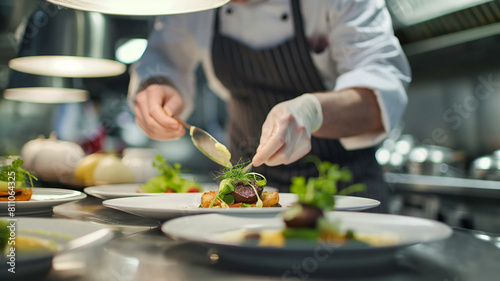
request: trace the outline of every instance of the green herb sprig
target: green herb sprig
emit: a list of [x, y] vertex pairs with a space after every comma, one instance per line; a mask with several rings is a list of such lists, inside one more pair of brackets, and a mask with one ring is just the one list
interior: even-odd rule
[[177, 193], [184, 192], [188, 192], [188, 190], [195, 187], [201, 190], [200, 185], [194, 181], [185, 179], [180, 176], [182, 165], [178, 163], [170, 164], [160, 155], [156, 155], [155, 159], [153, 163], [153, 167], [157, 168], [160, 174], [154, 177], [144, 184], [141, 188], [144, 192], [157, 193], [164, 192], [168, 189], [170, 189]]
[[310, 205], [327, 211], [333, 209], [335, 204], [335, 199], [333, 195], [344, 195], [359, 191], [364, 191], [367, 187], [363, 184], [354, 184], [338, 192], [338, 182], [348, 182], [352, 180], [352, 173], [345, 167], [341, 168], [336, 164], [326, 161], [322, 161], [316, 157], [311, 157], [307, 159], [315, 164], [319, 172], [319, 176], [315, 178], [295, 177], [292, 179], [291, 192], [298, 195], [298, 203]]
[[25, 162], [20, 158], [15, 158], [10, 165], [5, 165], [0, 167], [0, 181], [3, 181], [8, 182], [10, 177], [11, 179], [12, 177], [12, 172], [14, 172], [16, 182], [25, 182], [27, 178], [28, 178], [32, 187], [33, 187], [33, 179], [38, 180], [38, 178], [34, 175], [28, 171], [22, 168], [22, 164]]

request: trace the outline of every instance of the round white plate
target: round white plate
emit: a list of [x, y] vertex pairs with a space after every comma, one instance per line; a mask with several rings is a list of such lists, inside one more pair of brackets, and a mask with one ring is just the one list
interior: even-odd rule
[[[43, 213], [52, 211], [52, 207], [66, 203], [86, 198], [87, 195], [81, 192], [67, 189], [45, 188], [35, 188], [33, 190], [33, 195], [29, 201], [15, 201], [15, 215], [25, 215]], [[9, 201], [0, 201], [0, 216], [4, 216], [9, 214], [8, 209]]]
[[[90, 195], [103, 199], [110, 199], [127, 197], [148, 196], [159, 196], [171, 194], [172, 193], [141, 193], [137, 192], [138, 188], [143, 184], [137, 183], [132, 184], [119, 184], [101, 185], [88, 187], [84, 189], [84, 192]], [[215, 184], [202, 184], [201, 186], [203, 191], [212, 190], [218, 190], [218, 186]]]
[[398, 249], [415, 244], [435, 241], [447, 238], [452, 234], [451, 228], [443, 223], [421, 218], [384, 214], [333, 211], [326, 214], [329, 220], [340, 220], [341, 230], [351, 229], [360, 235], [366, 234], [389, 238], [395, 240], [391, 246], [369, 246], [356, 243], [348, 243], [341, 247], [328, 243], [320, 243], [309, 240], [300, 240], [288, 243], [283, 247], [260, 247], [255, 245], [232, 242], [226, 238], [227, 233], [246, 229], [254, 231], [283, 229], [284, 225], [282, 218], [278, 216], [253, 217], [218, 214], [207, 214], [173, 219], [162, 225], [162, 231], [167, 235], [175, 239], [194, 241], [214, 246], [227, 258], [234, 262], [265, 267], [279, 267], [288, 268], [294, 264], [299, 265], [305, 261], [324, 266], [350, 266], [362, 263], [372, 265], [391, 258]]
[[[297, 201], [297, 195], [290, 193], [280, 193], [280, 203], [284, 208], [230, 208], [226, 209], [202, 208], [197, 207], [200, 205], [202, 193], [169, 193], [162, 196], [149, 196], [135, 197], [112, 199], [103, 201], [104, 206], [116, 209], [144, 217], [153, 218], [163, 220], [181, 216], [209, 213], [238, 214], [276, 214], [282, 212], [285, 208], [290, 206]], [[376, 200], [367, 198], [346, 196], [336, 196], [337, 200], [336, 206], [336, 210], [359, 210], [366, 209], [378, 206], [380, 202]]]
[[[54, 255], [71, 250], [75, 250], [85, 247], [99, 245], [109, 240], [113, 237], [113, 233], [108, 229], [91, 223], [80, 221], [64, 219], [42, 218], [31, 218], [21, 217], [14, 221], [8, 221], [8, 223], [15, 223], [17, 236], [28, 236], [44, 240], [57, 249], [53, 252], [28, 253], [16, 251], [16, 272], [15, 277], [22, 275], [32, 274], [49, 269]], [[0, 278], [2, 281], [5, 276], [12, 276], [12, 274], [6, 270], [10, 267], [7, 263], [5, 256], [0, 256]]]

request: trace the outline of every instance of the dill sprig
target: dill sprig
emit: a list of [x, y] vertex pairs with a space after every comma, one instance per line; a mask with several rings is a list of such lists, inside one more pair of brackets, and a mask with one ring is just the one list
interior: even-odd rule
[[11, 164], [9, 165], [5, 165], [0, 167], [0, 181], [4, 181], [8, 182], [10, 178], [14, 178], [16, 182], [17, 181], [25, 183], [26, 179], [29, 179], [31, 185], [33, 188], [33, 179], [38, 181], [38, 178], [34, 175], [28, 171], [22, 168], [22, 165], [24, 161], [20, 158], [14, 158]]
[[241, 158], [237, 164], [231, 167], [226, 167], [221, 171], [220, 171], [215, 175], [215, 179], [225, 180], [226, 179], [230, 179], [232, 183], [237, 182], [241, 182], [248, 183], [248, 173], [247, 173], [242, 170], [252, 161], [248, 161], [244, 162]]

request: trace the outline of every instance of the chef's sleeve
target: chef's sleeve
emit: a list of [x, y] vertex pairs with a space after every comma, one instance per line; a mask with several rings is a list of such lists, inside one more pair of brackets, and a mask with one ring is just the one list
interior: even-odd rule
[[384, 131], [379, 133], [369, 133], [343, 138], [339, 140], [346, 149], [351, 150], [369, 147], [377, 144], [385, 138], [389, 132], [400, 120], [407, 104], [406, 88], [411, 80], [411, 73], [408, 62], [399, 42], [394, 35], [391, 18], [383, 0], [345, 0], [332, 2], [330, 28], [331, 56], [335, 61], [339, 75], [336, 81], [335, 90], [357, 87], [369, 88], [375, 93], [380, 110]]
[[184, 107], [183, 111], [179, 117], [183, 119], [187, 118], [191, 113], [194, 107], [195, 89], [195, 70], [200, 60], [200, 54], [198, 45], [195, 38], [196, 34], [191, 31], [197, 30], [197, 25], [201, 21], [197, 20], [198, 13], [174, 15], [157, 17], [148, 40], [148, 45], [140, 60], [130, 67], [130, 80], [127, 100], [128, 104], [131, 108], [135, 108], [135, 98], [136, 94], [151, 84], [169, 84], [177, 89], [182, 98], [184, 103]]

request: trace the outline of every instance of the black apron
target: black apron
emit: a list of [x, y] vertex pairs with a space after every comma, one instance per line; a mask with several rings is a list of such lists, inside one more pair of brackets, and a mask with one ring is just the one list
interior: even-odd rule
[[[327, 91], [311, 58], [309, 44], [304, 32], [299, 0], [291, 0], [295, 36], [277, 46], [261, 50], [254, 50], [231, 38], [220, 34], [220, 22], [219, 17], [220, 9], [216, 11], [212, 49], [212, 58], [215, 75], [231, 93], [231, 97], [228, 103], [228, 122], [229, 148], [233, 161], [237, 161], [241, 158], [245, 161], [251, 160], [254, 155], [259, 144], [262, 126], [270, 110], [278, 103], [292, 99], [305, 93]], [[337, 163], [342, 167], [347, 166], [353, 174], [354, 183], [364, 182], [367, 186], [367, 190], [356, 195], [377, 199], [382, 202], [386, 202], [387, 187], [382, 177], [382, 171], [375, 159], [373, 147], [365, 149], [346, 151], [338, 140], [321, 139], [312, 137], [311, 143], [312, 147], [310, 154], [318, 156], [321, 160]], [[254, 168], [254, 171], [262, 174], [268, 179], [268, 186], [278, 187], [281, 192], [289, 192], [291, 178], [295, 176], [313, 177], [318, 175], [316, 167], [311, 163], [307, 163], [302, 159], [291, 164], [271, 167], [264, 165]], [[385, 204], [374, 211], [386, 212]], [[340, 189], [352, 183], [339, 185]]]

